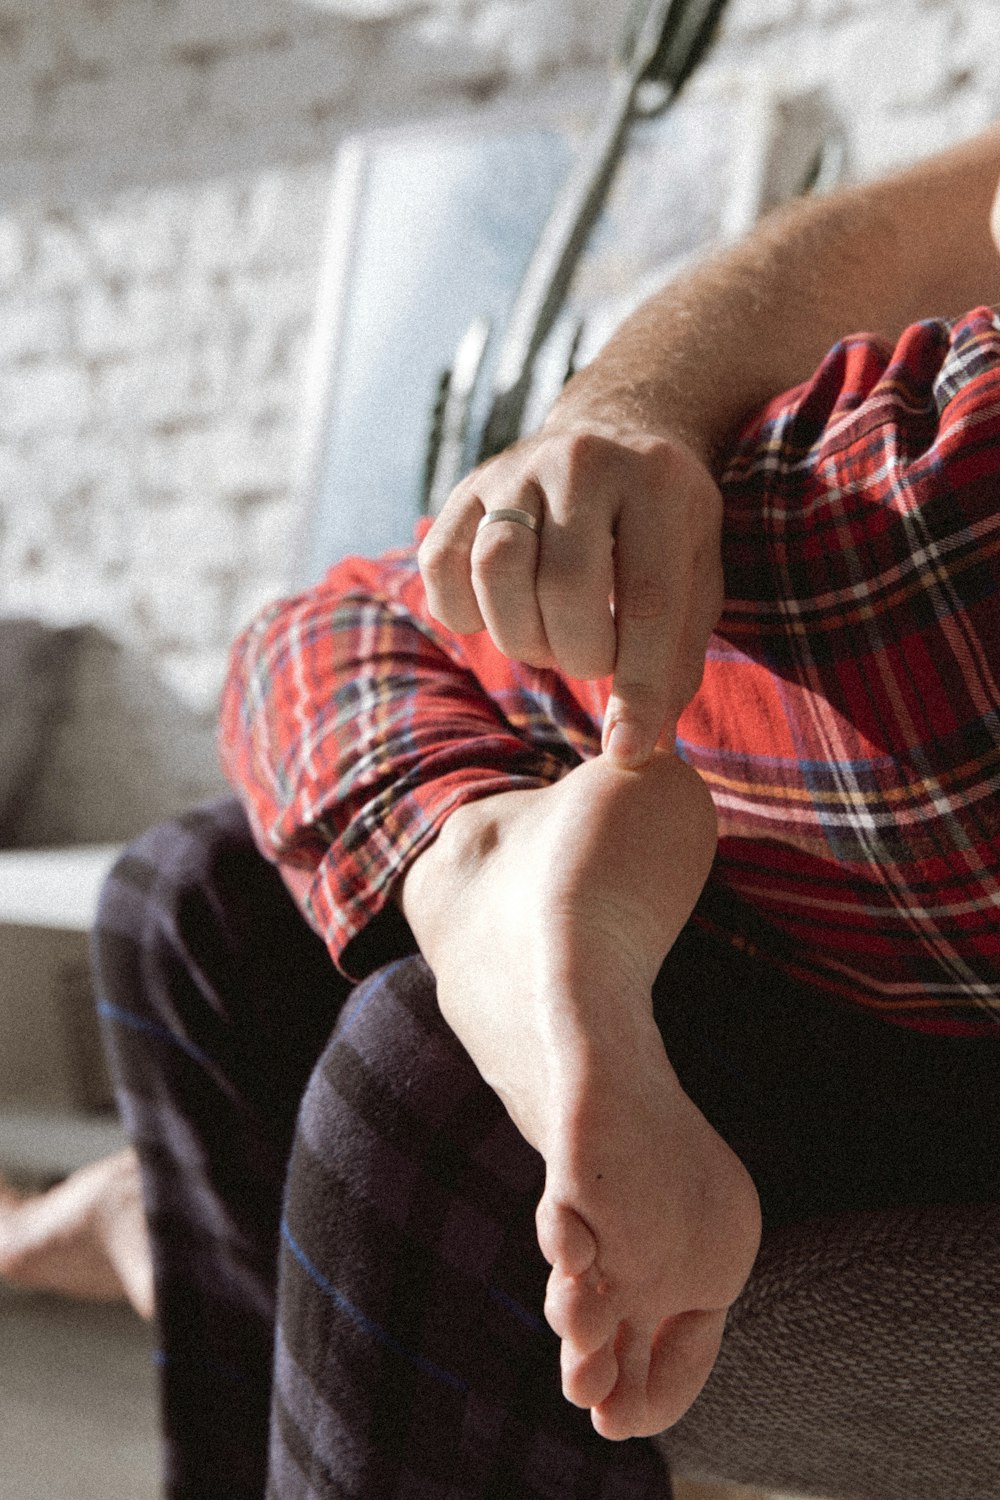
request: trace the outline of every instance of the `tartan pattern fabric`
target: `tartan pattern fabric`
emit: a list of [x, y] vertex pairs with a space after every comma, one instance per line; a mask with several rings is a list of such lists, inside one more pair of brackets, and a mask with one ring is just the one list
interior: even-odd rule
[[951, 326], [933, 321], [908, 329], [889, 360], [870, 340], [852, 340], [832, 352], [809, 386], [768, 408], [744, 436], [725, 477], [727, 607], [710, 654], [705, 684], [682, 727], [681, 750], [709, 783], [720, 820], [720, 877], [790, 938], [790, 960], [799, 978], [921, 1030], [995, 1034], [1000, 1016], [1000, 944], [996, 921], [1000, 891], [1000, 692], [1000, 506], [1000, 335], [995, 314], [982, 309]]
[[[428, 967], [416, 956], [394, 962], [407, 934], [392, 932], [393, 908], [369, 927], [375, 975], [352, 995], [254, 843], [242, 810], [229, 800], [152, 830], [125, 851], [104, 888], [94, 942], [101, 1015], [123, 1116], [140, 1156], [154, 1256], [168, 1500], [319, 1500], [670, 1500], [663, 1458], [647, 1442], [605, 1443], [559, 1393], [557, 1340], [543, 1321], [546, 1266], [537, 1247], [532, 1214], [543, 1180], [543, 1162], [525, 1143], [440, 1016]], [[831, 1006], [768, 962], [777, 946], [753, 913], [730, 911], [732, 897], [711, 885], [669, 955], [653, 991], [655, 1017], [683, 1088], [745, 1162], [759, 1189], [767, 1234], [796, 1221], [819, 1226], [803, 1257], [821, 1273], [808, 1284], [820, 1300], [843, 1256], [822, 1257], [827, 1216], [900, 1204], [996, 1202], [1000, 1170], [999, 1047], [887, 1027], [864, 1009]], [[731, 1370], [753, 1389], [751, 1430], [762, 1440], [779, 1428], [799, 1457], [827, 1450], [831, 1409], [822, 1402], [769, 1403], [785, 1372], [823, 1365], [822, 1321], [802, 1323], [796, 1305], [781, 1329], [783, 1359], [771, 1357], [772, 1318]], [[715, 1407], [711, 1381], [698, 1405], [700, 1432], [720, 1429], [716, 1455], [734, 1452], [726, 1382]], [[883, 1285], [863, 1309], [851, 1301], [840, 1329], [893, 1305]], [[911, 1434], [903, 1424], [880, 1457], [892, 1473]], [[866, 1388], [846, 1383], [849, 1416], [872, 1410]], [[962, 1410], [964, 1364], [946, 1383], [943, 1400]], [[755, 934], [752, 954], [716, 936], [734, 928]], [[941, 1387], [932, 1378], [915, 1411], [933, 1410]], [[753, 1277], [742, 1300], [752, 1311], [760, 1292]], [[842, 1488], [857, 1493], [857, 1460]]]
[[432, 977], [422, 959], [414, 956], [382, 969], [357, 988], [306, 1090], [289, 1167], [279, 1268], [279, 1305], [269, 1457], [268, 1500], [382, 1500], [670, 1500], [666, 1465], [648, 1442], [608, 1444], [594, 1432], [588, 1413], [570, 1406], [560, 1394], [558, 1341], [541, 1316], [547, 1269], [535, 1242], [534, 1211], [544, 1185], [544, 1162], [522, 1138], [440, 1015]]
[[[998, 560], [1000, 552], [1000, 328], [993, 310], [980, 308], [953, 323], [931, 320], [906, 330], [893, 351], [862, 335], [835, 346], [812, 380], [773, 402], [742, 433], [724, 475], [727, 604], [709, 650], [702, 687], [680, 721], [677, 750], [706, 778], [720, 819], [720, 848], [711, 878], [739, 896], [788, 938], [783, 960], [788, 974], [909, 1028], [955, 1035], [996, 1035], [1000, 1016], [1000, 944], [994, 919], [1000, 888], [997, 787], [1000, 770]], [[505, 661], [484, 634], [459, 639], [430, 619], [412, 549], [375, 561], [347, 560], [313, 590], [267, 609], [237, 643], [223, 703], [222, 748], [228, 774], [248, 802], [257, 838], [340, 963], [350, 968], [353, 941], [385, 903], [395, 882], [458, 804], [508, 788], [546, 784], [598, 749], [609, 682], [581, 683]], [[737, 947], [749, 941], [735, 929], [724, 934]]]
[[275, 1272], [286, 1167], [301, 1096], [349, 991], [322, 944], [301, 918], [273, 867], [260, 857], [239, 803], [229, 797], [146, 832], [119, 859], [103, 888], [92, 945], [98, 1010], [123, 1122], [138, 1153], [153, 1255], [165, 1495], [174, 1500], [256, 1500], [264, 1494], [276, 1301]]

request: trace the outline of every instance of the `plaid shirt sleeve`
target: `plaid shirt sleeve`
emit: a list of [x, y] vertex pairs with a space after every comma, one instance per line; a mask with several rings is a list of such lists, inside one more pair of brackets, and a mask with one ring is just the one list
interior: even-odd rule
[[[979, 309], [956, 322], [928, 321], [906, 331], [893, 351], [864, 336], [837, 345], [810, 382], [772, 402], [741, 436], [723, 480], [726, 608], [709, 650], [702, 687], [680, 720], [678, 749], [707, 781], [719, 816], [720, 842], [712, 877], [770, 925], [769, 961], [835, 997], [869, 1007], [891, 1021], [929, 1032], [997, 1036], [1000, 1012], [1000, 326], [993, 310]], [[227, 771], [247, 803], [258, 839], [336, 958], [383, 906], [400, 875], [457, 805], [510, 787], [545, 785], [597, 750], [609, 683], [577, 683], [507, 662], [485, 637], [454, 638], [429, 619], [412, 550], [371, 562], [348, 560], [311, 591], [268, 609], [237, 643], [224, 699], [221, 742]], [[726, 939], [746, 947], [747, 933], [733, 929]]]
[[267, 608], [236, 641], [223, 697], [220, 737], [223, 766], [247, 807], [259, 846], [278, 866], [303, 911], [340, 964], [349, 943], [381, 911], [398, 879], [458, 805], [502, 791], [550, 784], [583, 758], [597, 753], [607, 685], [576, 682], [506, 660], [484, 634], [466, 638], [450, 635], [429, 616], [413, 547], [373, 561], [351, 558], [332, 569], [318, 586]]
[[717, 877], [789, 940], [778, 962], [810, 984], [908, 1027], [936, 1033], [1000, 1036], [1000, 320], [985, 307], [953, 323], [929, 320], [906, 331], [893, 352], [869, 338], [851, 338], [833, 350], [810, 383], [771, 404], [743, 435], [724, 478], [726, 608], [709, 653], [702, 689], [682, 719], [680, 748], [712, 790], [721, 828]]

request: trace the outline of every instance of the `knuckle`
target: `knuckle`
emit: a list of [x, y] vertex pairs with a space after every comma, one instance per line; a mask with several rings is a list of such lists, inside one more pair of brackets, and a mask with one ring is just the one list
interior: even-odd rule
[[571, 659], [560, 662], [560, 666], [568, 676], [585, 681], [598, 680], [612, 675], [614, 667], [614, 652], [596, 649], [589, 652], [581, 651]]
[[[525, 541], [533, 543], [531, 535], [525, 528], [490, 526], [478, 534], [472, 553], [473, 573], [494, 578], [521, 571], [528, 553]], [[521, 532], [526, 533], [523, 541]]]
[[616, 616], [635, 622], [660, 623], [670, 612], [670, 602], [661, 580], [652, 575], [641, 575], [631, 580], [620, 590], [620, 598], [616, 606]]
[[615, 640], [597, 640], [574, 637], [556, 652], [559, 667], [570, 677], [586, 680], [596, 679], [611, 675], [614, 669], [615, 653]]
[[564, 463], [570, 486], [585, 483], [592, 479], [594, 472], [605, 464], [614, 446], [609, 438], [598, 432], [586, 428], [570, 433], [565, 439]]
[[446, 569], [451, 553], [451, 544], [444, 536], [436, 534], [433, 527], [420, 544], [417, 553], [418, 567], [424, 576], [436, 577]]

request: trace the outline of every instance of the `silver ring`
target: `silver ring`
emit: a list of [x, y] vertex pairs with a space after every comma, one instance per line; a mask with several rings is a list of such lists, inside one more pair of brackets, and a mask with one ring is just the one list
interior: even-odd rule
[[524, 526], [538, 535], [541, 530], [541, 521], [526, 510], [510, 507], [503, 507], [487, 511], [481, 518], [477, 527], [477, 534], [486, 526], [494, 522], [509, 521]]

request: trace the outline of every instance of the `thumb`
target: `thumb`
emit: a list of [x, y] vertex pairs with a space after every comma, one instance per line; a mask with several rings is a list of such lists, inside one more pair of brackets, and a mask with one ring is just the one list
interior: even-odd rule
[[619, 765], [636, 768], [649, 761], [660, 738], [673, 742], [679, 709], [675, 677], [689, 589], [671, 565], [669, 543], [655, 528], [628, 509], [620, 517], [615, 554], [615, 602], [616, 656], [611, 690], [602, 734], [602, 749]]
[[683, 446], [674, 445], [650, 455], [651, 472], [629, 492], [615, 520], [614, 601], [616, 656], [602, 746], [611, 759], [626, 767], [640, 767], [651, 758], [657, 744], [673, 750], [678, 718], [700, 684], [709, 636], [717, 623], [724, 594], [720, 538], [723, 496], [703, 463]]
[[657, 746], [672, 748], [676, 737], [677, 714], [671, 711], [661, 724], [659, 711], [636, 715], [634, 695], [622, 698], [613, 693], [609, 700], [602, 733], [602, 749], [614, 763], [624, 768], [638, 769], [650, 761]]

